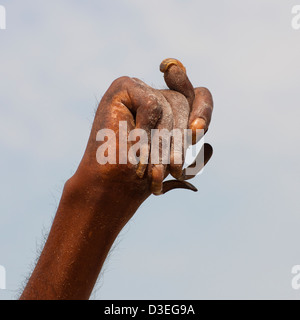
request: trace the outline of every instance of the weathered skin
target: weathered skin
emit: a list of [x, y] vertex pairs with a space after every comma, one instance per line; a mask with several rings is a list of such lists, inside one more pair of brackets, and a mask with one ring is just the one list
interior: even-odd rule
[[[144, 165], [142, 162], [136, 165], [128, 164], [111, 164], [99, 165], [96, 160], [96, 153], [100, 143], [95, 140], [99, 129], [108, 128], [118, 133], [119, 121], [127, 121], [128, 131], [137, 128], [142, 128], [150, 135], [151, 129], [158, 128], [178, 128], [182, 130], [187, 128], [207, 130], [210, 122], [213, 105], [211, 94], [204, 88], [193, 88], [188, 79], [183, 65], [175, 59], [165, 59], [161, 66], [167, 84], [171, 90], [155, 90], [136, 78], [122, 77], [114, 81], [103, 97], [98, 108], [84, 155], [76, 173], [66, 182], [57, 212], [44, 248], [36, 266], [20, 298], [24, 300], [36, 299], [45, 300], [88, 299], [92, 291], [107, 255], [118, 234], [143, 202], [152, 194], [161, 194], [176, 188], [184, 188], [196, 191], [195, 187], [184, 181], [193, 177], [186, 176], [180, 165], [176, 165], [171, 161], [171, 165], [155, 164]], [[204, 147], [206, 164], [212, 154], [212, 149], [207, 143]], [[178, 180], [162, 182], [169, 172]], [[119, 148], [118, 134], [117, 135], [117, 148]], [[144, 148], [151, 148], [150, 144]]]

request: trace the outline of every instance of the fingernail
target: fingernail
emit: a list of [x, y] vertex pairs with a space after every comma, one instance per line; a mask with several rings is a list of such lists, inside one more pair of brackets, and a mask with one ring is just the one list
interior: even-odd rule
[[145, 164], [139, 163], [138, 167], [136, 171], [136, 175], [137, 174], [139, 178], [143, 178], [147, 165], [148, 164]]
[[186, 69], [180, 61], [176, 59], [170, 58], [166, 58], [168, 59], [163, 60], [161, 64], [160, 65], [160, 71], [163, 73], [165, 73], [171, 65], [177, 65], [179, 67], [186, 73]]
[[206, 126], [206, 121], [204, 119], [200, 118], [196, 118], [192, 123], [191, 125], [191, 129], [193, 134], [192, 141], [193, 144], [197, 143], [197, 130], [205, 130]]
[[151, 190], [154, 195], [158, 195], [162, 194], [162, 184], [164, 177], [164, 166], [160, 164], [161, 165], [155, 165], [152, 169], [152, 179]]
[[199, 129], [197, 130], [205, 129], [206, 123], [204, 119], [202, 118], [196, 118], [192, 123], [191, 125], [191, 129], [194, 130]]

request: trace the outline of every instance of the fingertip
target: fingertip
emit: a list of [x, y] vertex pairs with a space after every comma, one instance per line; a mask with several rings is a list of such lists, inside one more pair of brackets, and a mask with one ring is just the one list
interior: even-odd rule
[[170, 174], [176, 179], [180, 179], [182, 176], [183, 172], [182, 165], [173, 165], [175, 164], [171, 165], [170, 163]]
[[202, 118], [195, 118], [197, 119], [193, 120], [190, 126], [190, 128], [192, 131], [192, 144], [196, 144], [201, 138], [202, 136], [200, 133], [199, 135], [199, 130], [202, 131], [203, 129], [203, 134], [207, 130], [207, 126], [206, 121]]
[[183, 167], [182, 169], [183, 163], [183, 157], [182, 152], [174, 151], [175, 152], [171, 152], [170, 159], [170, 166], [169, 164], [170, 174], [176, 179], [180, 179], [181, 175], [182, 177]]
[[172, 58], [167, 58], [162, 61], [160, 65], [160, 71], [163, 73], [167, 72], [168, 69], [173, 65], [175, 65], [182, 69], [186, 74], [186, 69], [180, 61], [176, 59]]
[[147, 166], [147, 164], [139, 163], [138, 167], [136, 171], [137, 176], [142, 179], [144, 176]]
[[191, 129], [194, 130], [199, 129], [197, 130], [205, 129], [206, 127], [206, 121], [202, 118], [196, 118], [191, 124]]
[[164, 166], [161, 164], [157, 165], [154, 165], [152, 169], [152, 177], [151, 190], [154, 195], [161, 195], [162, 193], [162, 191], [163, 185], [162, 185], [164, 177]]

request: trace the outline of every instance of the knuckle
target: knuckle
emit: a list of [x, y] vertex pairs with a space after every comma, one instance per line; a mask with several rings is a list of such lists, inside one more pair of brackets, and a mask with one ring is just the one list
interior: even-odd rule
[[145, 108], [149, 110], [151, 110], [152, 113], [156, 114], [160, 114], [162, 112], [162, 108], [161, 104], [160, 104], [158, 99], [154, 95], [150, 95], [147, 98], [146, 102], [145, 100]]
[[197, 95], [205, 97], [212, 99], [212, 95], [209, 89], [205, 87], [199, 87], [195, 89], [196, 96]]
[[154, 95], [150, 94], [149, 94], [146, 99], [145, 103], [145, 107], [149, 108], [154, 109], [158, 107], [158, 100]]
[[118, 78], [113, 81], [110, 87], [114, 89], [120, 89], [125, 85], [127, 85], [130, 81], [131, 83], [131, 78], [127, 76], [123, 76]]

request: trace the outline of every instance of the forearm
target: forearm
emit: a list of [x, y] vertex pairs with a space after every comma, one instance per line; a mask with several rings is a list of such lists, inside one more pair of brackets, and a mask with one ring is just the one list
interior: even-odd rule
[[109, 251], [118, 234], [135, 212], [142, 201], [133, 198], [129, 192], [123, 192], [120, 188], [105, 190], [100, 186], [92, 188], [78, 183], [78, 179], [74, 176], [66, 183], [61, 200], [46, 243], [38, 262], [20, 299], [24, 300], [35, 299], [41, 300], [60, 299], [88, 299], [91, 293]]

